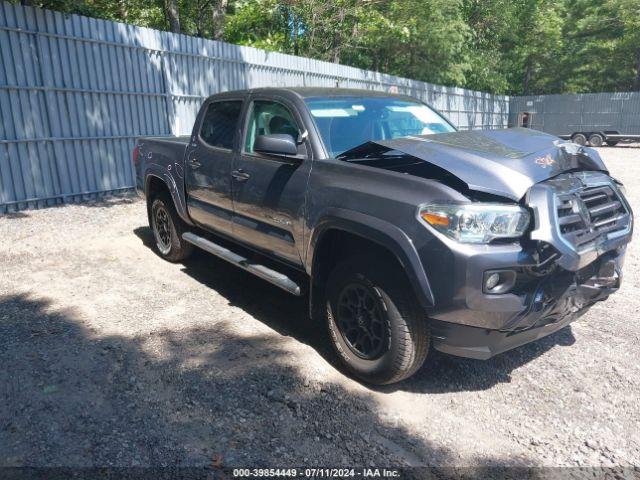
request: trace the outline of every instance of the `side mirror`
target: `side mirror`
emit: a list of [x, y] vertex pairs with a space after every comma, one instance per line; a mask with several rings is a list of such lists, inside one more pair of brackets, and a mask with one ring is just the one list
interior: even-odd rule
[[298, 151], [296, 141], [290, 134], [271, 134], [269, 135], [260, 135], [256, 137], [254, 144], [254, 151], [257, 152], [270, 155], [291, 156], [296, 156]]

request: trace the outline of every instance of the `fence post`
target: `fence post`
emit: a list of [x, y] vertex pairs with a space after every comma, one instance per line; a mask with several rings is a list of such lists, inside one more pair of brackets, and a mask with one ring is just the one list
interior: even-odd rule
[[[46, 143], [45, 148], [50, 147], [54, 154], [53, 162], [50, 162], [50, 168], [55, 171], [55, 177], [57, 180], [57, 186], [60, 192], [55, 192], [56, 188], [56, 184], [53, 185], [55, 194], [69, 191], [70, 187], [68, 179], [68, 170], [64, 168], [67, 174], [65, 179], [61, 176], [60, 162], [64, 159], [60, 159], [56, 153], [56, 145]], [[51, 125], [52, 114], [51, 109], [55, 103], [51, 97], [56, 93], [43, 89], [42, 93], [45, 113], [46, 127], [44, 136], [49, 137], [53, 136]], [[44, 57], [42, 45], [42, 38], [39, 33], [35, 33], [36, 53], [35, 51], [36, 61], [40, 75], [40, 83], [42, 87], [46, 87], [43, 65], [43, 61]], [[62, 202], [67, 204], [67, 196], [62, 196]]]
[[167, 72], [168, 68], [166, 62], [166, 57], [167, 51], [163, 46], [163, 50], [157, 52], [161, 59], [162, 70], [163, 86], [165, 99], [166, 115], [168, 129], [167, 129], [170, 134], [175, 135], [179, 134], [174, 130], [175, 122], [175, 108], [172, 99], [172, 93], [170, 89]]

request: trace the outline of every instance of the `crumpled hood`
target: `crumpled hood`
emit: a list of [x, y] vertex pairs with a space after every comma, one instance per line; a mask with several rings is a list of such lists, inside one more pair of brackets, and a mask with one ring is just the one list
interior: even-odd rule
[[340, 158], [352, 158], [376, 150], [388, 151], [395, 150], [428, 162], [446, 170], [467, 184], [469, 189], [502, 196], [515, 200], [521, 199], [530, 187], [535, 184], [570, 170], [588, 170], [608, 172], [598, 153], [594, 149], [583, 147], [542, 132], [524, 128], [478, 131], [464, 131], [407, 137], [369, 142], [353, 149], [340, 156]]

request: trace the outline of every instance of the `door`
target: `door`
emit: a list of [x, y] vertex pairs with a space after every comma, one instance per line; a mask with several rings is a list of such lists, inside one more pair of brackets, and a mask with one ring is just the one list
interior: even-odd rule
[[518, 126], [521, 127], [527, 128], [531, 128], [533, 118], [533, 114], [529, 112], [520, 112], [518, 116]]
[[233, 203], [231, 193], [231, 181], [230, 176], [234, 152], [239, 133], [239, 124], [243, 103], [242, 98], [233, 100], [213, 101], [208, 105], [195, 124], [198, 128], [194, 128], [191, 145], [187, 155], [185, 167], [186, 175], [187, 203], [190, 217], [201, 226], [210, 230], [228, 234], [232, 233], [232, 223]]
[[[234, 161], [232, 173], [232, 189], [234, 209], [234, 235], [249, 244], [296, 265], [302, 264], [298, 245], [302, 245], [304, 211], [307, 182], [311, 166], [309, 145], [305, 135], [300, 134], [306, 130], [294, 107], [282, 101], [257, 96], [253, 98], [246, 118], [240, 152]], [[258, 135], [277, 134], [290, 134], [298, 142], [298, 154], [292, 158], [261, 154], [254, 151], [254, 144]]]

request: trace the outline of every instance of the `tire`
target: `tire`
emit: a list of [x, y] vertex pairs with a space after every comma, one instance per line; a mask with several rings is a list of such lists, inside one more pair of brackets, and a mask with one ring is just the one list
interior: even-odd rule
[[592, 134], [589, 138], [589, 144], [593, 147], [600, 147], [602, 146], [604, 141], [603, 137], [599, 134]]
[[572, 141], [577, 144], [582, 146], [586, 145], [587, 141], [587, 139], [585, 135], [581, 133], [577, 133], [572, 136]]
[[193, 246], [181, 238], [182, 234], [187, 230], [187, 226], [178, 215], [170, 196], [164, 192], [151, 199], [150, 218], [150, 226], [152, 230], [155, 242], [156, 249], [159, 255], [165, 259], [172, 262], [179, 262], [189, 257], [193, 251]]
[[402, 270], [394, 263], [371, 256], [360, 256], [348, 259], [336, 266], [329, 276], [326, 291], [328, 329], [331, 342], [338, 356], [348, 371], [356, 377], [368, 383], [379, 385], [395, 383], [412, 376], [423, 364], [429, 349], [430, 338], [426, 315], [420, 307]]
[[611, 147], [612, 147], [616, 146], [619, 142], [620, 141], [606, 141], [606, 144]]

